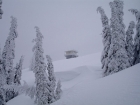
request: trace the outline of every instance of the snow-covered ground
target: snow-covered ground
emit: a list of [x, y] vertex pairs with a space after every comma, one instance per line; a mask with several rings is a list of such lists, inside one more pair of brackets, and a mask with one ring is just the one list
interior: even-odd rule
[[[81, 57], [70, 59], [62, 60], [54, 62], [55, 76], [56, 74], [57, 80], [60, 79], [62, 83], [62, 87], [63, 93], [61, 99], [50, 105], [140, 105], [140, 64], [134, 66], [115, 74], [102, 78], [102, 73], [100, 59], [100, 53], [95, 53], [97, 54], [93, 54]], [[8, 102], [7, 105], [34, 105], [34, 100], [30, 99], [31, 98], [22, 94]], [[29, 85], [33, 85], [34, 83], [34, 75], [32, 71], [29, 71], [29, 69], [24, 69], [26, 70], [23, 70], [22, 80], [26, 80]]]

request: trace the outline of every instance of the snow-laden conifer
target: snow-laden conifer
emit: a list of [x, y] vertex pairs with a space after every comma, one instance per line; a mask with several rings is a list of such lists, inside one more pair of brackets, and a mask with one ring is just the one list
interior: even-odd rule
[[134, 49], [133, 51], [134, 47], [132, 34], [133, 36], [134, 33], [133, 28], [134, 30], [135, 25], [134, 21], [131, 21], [129, 25], [128, 30], [126, 32], [126, 48], [127, 54], [129, 58], [129, 61], [132, 67], [133, 63], [132, 62], [133, 60], [133, 53]]
[[58, 100], [61, 98], [62, 91], [61, 88], [61, 83], [60, 79], [57, 83], [57, 87], [55, 93], [55, 99]]
[[20, 82], [22, 73], [22, 69], [23, 61], [23, 56], [21, 56], [19, 63], [16, 64], [15, 70], [14, 83], [14, 84], [18, 85], [22, 84]]
[[6, 75], [6, 83], [9, 85], [13, 83], [13, 78], [12, 80], [13, 72], [12, 74], [13, 70], [13, 60], [15, 57], [15, 37], [16, 39], [18, 35], [17, 30], [17, 19], [13, 17], [11, 17], [12, 21], [11, 22], [10, 32], [8, 37], [5, 43], [5, 44], [2, 55], [3, 61], [3, 65]]
[[108, 55], [108, 56], [110, 60], [109, 62], [107, 71], [104, 74], [105, 76], [113, 73], [118, 72], [130, 66], [129, 59], [127, 55], [127, 53], [125, 47], [125, 26], [123, 22], [123, 2], [119, 0], [115, 0], [112, 2], [110, 2], [111, 12], [111, 22], [110, 26], [112, 30], [111, 33], [111, 42], [110, 49]]
[[101, 58], [102, 66], [102, 70], [103, 68], [105, 72], [108, 68], [108, 65], [107, 65], [109, 61], [108, 54], [111, 42], [111, 33], [109, 24], [108, 19], [108, 18], [105, 13], [103, 9], [100, 7], [99, 8], [98, 6], [97, 11], [99, 11], [101, 15], [101, 19], [103, 28], [102, 32], [103, 42], [104, 47]]
[[51, 57], [48, 55], [46, 55], [47, 61], [47, 68], [48, 72], [49, 86], [49, 92], [50, 90], [49, 94], [50, 92], [48, 99], [48, 103], [53, 103], [55, 101], [55, 97], [54, 93], [56, 84], [56, 80], [54, 72], [54, 67], [53, 66]]
[[133, 65], [138, 64], [136, 63], [140, 63], [140, 11], [139, 11], [135, 9], [130, 9], [129, 11], [133, 13], [134, 14], [135, 14], [137, 22], [136, 27], [136, 34], [134, 40], [134, 50], [133, 61]]
[[34, 45], [33, 49], [35, 60], [34, 64], [35, 62], [34, 70], [35, 75], [36, 91], [36, 98], [35, 102], [39, 105], [48, 105], [48, 98], [49, 92], [48, 88], [49, 90], [48, 82], [49, 84], [48, 75], [46, 73], [46, 65], [44, 61], [43, 53], [44, 53], [42, 46], [42, 42], [43, 36], [40, 31], [38, 27], [34, 27], [36, 28], [36, 38], [34, 40], [36, 44]]
[[[5, 43], [5, 44], [2, 55], [3, 63], [3, 67], [6, 77], [6, 84], [8, 85], [12, 85], [14, 82], [14, 71], [13, 64], [13, 60], [15, 57], [15, 37], [16, 39], [18, 35], [17, 30], [17, 19], [13, 17], [11, 17], [12, 21], [11, 22], [10, 32], [8, 37]], [[7, 91], [6, 94], [6, 101], [8, 101], [14, 97], [14, 92], [12, 91]]]

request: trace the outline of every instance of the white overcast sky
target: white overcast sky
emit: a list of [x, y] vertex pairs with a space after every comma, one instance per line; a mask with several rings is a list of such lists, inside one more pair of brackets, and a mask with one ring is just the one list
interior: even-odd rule
[[[0, 42], [2, 50], [6, 40], [6, 39], [9, 34], [10, 23], [11, 19], [10, 16], [13, 16], [17, 18], [18, 26], [17, 30], [19, 35], [16, 39], [16, 46], [15, 50], [16, 52], [16, 56], [14, 62], [15, 63], [19, 61], [21, 55], [24, 55], [25, 57], [24, 63], [24, 67], [28, 67], [30, 64], [31, 58], [33, 54], [32, 49], [33, 45], [32, 41], [36, 36], [35, 30], [34, 27], [37, 26], [39, 27], [41, 32], [44, 36], [43, 42], [43, 46], [45, 53], [43, 53], [49, 55], [52, 57], [53, 61], [63, 59], [65, 59], [64, 54], [65, 51], [73, 49], [78, 51], [78, 55], [81, 56], [98, 52], [101, 52], [103, 48], [102, 41], [102, 35], [101, 37], [102, 30], [102, 26], [100, 18], [100, 14], [96, 11], [97, 7], [100, 6], [104, 9], [109, 19], [110, 19], [111, 14], [111, 10], [109, 4], [109, 2], [114, 0], [3, 0], [2, 8], [4, 12], [4, 13], [1, 20], [0, 21]], [[127, 30], [127, 28], [130, 21], [134, 21], [136, 22], [135, 16], [131, 14], [131, 13], [127, 10], [132, 8], [140, 10], [140, 0], [124, 0], [124, 21]]]

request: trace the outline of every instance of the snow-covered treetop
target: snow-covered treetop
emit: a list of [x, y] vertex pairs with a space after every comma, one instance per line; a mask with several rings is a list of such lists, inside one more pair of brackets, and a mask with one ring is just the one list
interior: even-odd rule
[[108, 25], [108, 19], [104, 11], [101, 7], [98, 7], [97, 9], [97, 13], [98, 11], [101, 15], [102, 25], [104, 26]]
[[21, 56], [19, 63], [20, 68], [21, 67], [23, 63], [24, 57], [25, 56]]
[[139, 23], [140, 21], [140, 11], [139, 11], [136, 9], [129, 9], [129, 11], [133, 13], [134, 15], [135, 13], [136, 19]]
[[48, 55], [46, 55], [47, 60], [48, 62], [52, 62], [52, 60], [50, 56]]
[[[133, 28], [134, 30], [135, 26], [135, 22], [133, 21], [132, 20], [129, 24], [128, 30], [126, 32], [127, 38], [125, 39], [127, 39], [129, 35], [134, 34]], [[128, 43], [127, 41], [126, 43]], [[132, 39], [131, 38], [131, 40], [132, 40]]]
[[34, 51], [36, 49], [40, 50], [43, 54], [44, 50], [42, 48], [42, 42], [43, 36], [40, 31], [38, 27], [36, 26], [35, 25], [36, 33], [36, 38], [32, 40], [34, 41], [32, 42], [36, 42], [36, 44], [33, 48], [32, 50]]
[[10, 33], [9, 34], [10, 36], [9, 37], [13, 38], [17, 38], [18, 37], [17, 28], [17, 19], [15, 17], [11, 16], [11, 20], [12, 18], [11, 22]]

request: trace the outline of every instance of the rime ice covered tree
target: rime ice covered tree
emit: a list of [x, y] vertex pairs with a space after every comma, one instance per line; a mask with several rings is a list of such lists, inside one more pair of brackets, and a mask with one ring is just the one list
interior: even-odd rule
[[104, 76], [106, 76], [113, 73], [118, 72], [130, 66], [129, 60], [127, 54], [125, 47], [125, 26], [123, 22], [123, 2], [119, 0], [115, 0], [112, 2], [110, 2], [111, 12], [111, 22], [110, 26], [112, 30], [111, 31], [111, 42], [110, 49], [108, 55], [108, 56], [110, 60], [108, 64], [108, 68], [104, 74]]
[[133, 64], [133, 51], [134, 47], [132, 34], [133, 36], [134, 33], [133, 28], [134, 30], [135, 25], [134, 21], [131, 21], [129, 25], [128, 30], [126, 32], [126, 48], [127, 54], [129, 58], [129, 61], [132, 67]]
[[15, 37], [16, 39], [18, 35], [17, 32], [17, 19], [13, 17], [11, 17], [12, 19], [11, 23], [10, 32], [8, 37], [5, 43], [5, 44], [2, 55], [3, 61], [3, 65], [7, 78], [6, 79], [6, 83], [9, 85], [11, 85], [13, 81], [13, 79], [11, 79], [13, 75], [13, 60], [15, 57]]
[[140, 11], [139, 11], [135, 9], [130, 9], [129, 11], [133, 13], [134, 14], [135, 14], [137, 22], [136, 27], [136, 35], [134, 39], [134, 50], [133, 61], [133, 65], [134, 65], [138, 63], [140, 63]]
[[14, 83], [14, 84], [18, 85], [22, 84], [20, 82], [22, 73], [22, 69], [23, 61], [23, 56], [21, 56], [19, 63], [16, 64], [15, 70]]
[[54, 93], [56, 84], [56, 79], [54, 73], [54, 67], [53, 66], [51, 57], [48, 55], [46, 55], [47, 61], [47, 68], [48, 72], [49, 86], [49, 92], [50, 90], [49, 94], [50, 92], [48, 99], [48, 103], [53, 103], [55, 101], [55, 97]]
[[[13, 64], [13, 60], [15, 57], [15, 37], [16, 39], [18, 35], [17, 30], [17, 19], [13, 17], [11, 17], [12, 19], [11, 23], [10, 32], [8, 37], [5, 43], [5, 44], [2, 55], [3, 63], [3, 67], [6, 77], [6, 84], [8, 85], [12, 85], [14, 82], [14, 73]], [[14, 92], [12, 91], [7, 91], [6, 94], [6, 101], [8, 101], [14, 97]]]
[[102, 23], [103, 29], [102, 33], [103, 32], [102, 36], [103, 38], [103, 43], [104, 47], [101, 58], [102, 66], [102, 70], [103, 68], [105, 72], [106, 71], [108, 67], [107, 66], [109, 65], [107, 65], [109, 61], [108, 54], [111, 42], [111, 33], [109, 24], [108, 19], [108, 18], [105, 13], [103, 9], [100, 7], [98, 7], [97, 10], [98, 11], [100, 12], [101, 16]]
[[42, 42], [43, 36], [40, 31], [38, 27], [34, 27], [36, 28], [36, 38], [34, 40], [36, 44], [34, 45], [33, 50], [35, 59], [34, 64], [35, 62], [34, 71], [35, 75], [36, 91], [36, 98], [35, 102], [39, 105], [48, 105], [48, 101], [49, 89], [48, 91], [49, 87], [48, 84], [49, 82], [48, 77], [45, 70], [46, 70], [46, 65], [44, 61], [43, 53], [44, 53], [42, 46]]
[[61, 88], [61, 83], [60, 79], [57, 83], [57, 87], [55, 93], [55, 99], [58, 100], [61, 98], [62, 91]]

